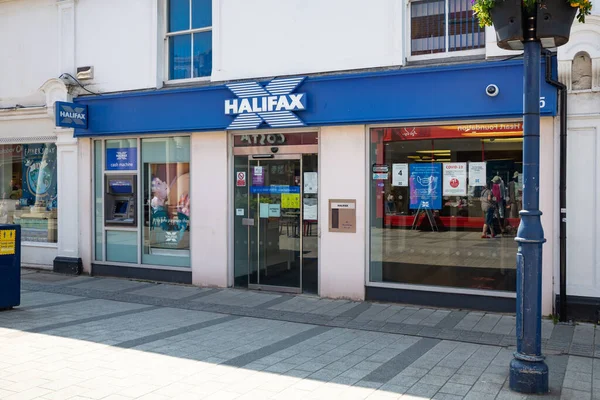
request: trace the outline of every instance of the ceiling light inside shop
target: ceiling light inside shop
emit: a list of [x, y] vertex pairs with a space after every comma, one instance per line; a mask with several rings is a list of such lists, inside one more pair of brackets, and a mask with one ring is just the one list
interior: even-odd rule
[[420, 151], [416, 151], [416, 153], [421, 154], [450, 154], [451, 152], [451, 150], [422, 150]]
[[522, 137], [520, 138], [508, 138], [488, 139], [483, 139], [481, 140], [485, 143], [518, 143], [523, 142], [523, 138]]

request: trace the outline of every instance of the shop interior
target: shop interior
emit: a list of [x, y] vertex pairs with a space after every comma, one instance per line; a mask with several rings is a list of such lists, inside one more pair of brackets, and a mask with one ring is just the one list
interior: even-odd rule
[[[374, 174], [371, 184], [372, 208], [371, 213], [371, 280], [375, 281], [490, 290], [515, 291], [516, 245], [514, 240], [519, 223], [522, 191], [522, 137], [513, 134], [506, 138], [505, 133], [491, 130], [480, 137], [464, 137], [406, 140], [380, 140], [372, 146], [372, 159], [377, 159], [377, 151], [383, 151], [383, 161], [378, 171], [388, 169], [389, 174]], [[440, 174], [438, 184], [438, 206], [420, 207], [412, 190], [414, 173], [409, 181], [400, 182], [391, 175], [404, 167], [408, 171], [416, 170], [418, 165], [439, 166], [439, 171], [449, 163], [463, 163], [464, 175], [459, 175], [465, 192], [455, 195], [446, 195], [448, 182]], [[496, 202], [491, 229], [484, 230], [485, 214], [482, 207], [482, 196], [486, 183]], [[470, 163], [479, 167], [484, 163], [480, 184], [468, 172]]]

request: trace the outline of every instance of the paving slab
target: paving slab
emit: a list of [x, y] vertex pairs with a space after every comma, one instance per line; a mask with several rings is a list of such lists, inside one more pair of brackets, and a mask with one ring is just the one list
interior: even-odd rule
[[[23, 305], [14, 310], [0, 313], [0, 398], [37, 398], [42, 399], [79, 398], [126, 399], [248, 398], [365, 399], [532, 399], [508, 389], [508, 367], [514, 351], [514, 315], [414, 307], [416, 306], [323, 299], [312, 296], [254, 292], [245, 290], [202, 288], [107, 278], [69, 277], [37, 272], [23, 274]], [[543, 320], [542, 333], [550, 374], [550, 394], [537, 399], [600, 398], [600, 389], [600, 349], [595, 326], [589, 324], [563, 325]]]

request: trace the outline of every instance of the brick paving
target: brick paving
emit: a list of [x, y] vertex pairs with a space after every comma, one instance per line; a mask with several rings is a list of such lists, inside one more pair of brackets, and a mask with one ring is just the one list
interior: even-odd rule
[[[331, 299], [230, 289], [215, 289], [108, 278], [74, 277], [24, 270], [22, 278], [22, 305], [16, 309], [0, 313], [0, 399], [405, 399], [524, 399], [541, 397], [519, 395], [508, 390], [508, 366], [514, 350], [514, 316], [510, 315]], [[600, 399], [600, 361], [596, 326], [590, 324], [562, 325], [543, 320], [543, 349], [550, 369], [550, 392], [543, 399]]]

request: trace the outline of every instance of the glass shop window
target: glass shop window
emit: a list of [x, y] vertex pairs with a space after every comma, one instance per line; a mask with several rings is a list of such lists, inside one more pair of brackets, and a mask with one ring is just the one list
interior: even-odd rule
[[57, 243], [57, 149], [54, 143], [33, 143], [31, 144], [20, 144], [0, 145], [0, 223], [17, 224], [21, 225], [23, 242]]
[[522, 205], [522, 123], [502, 123], [443, 126], [426, 126], [391, 128], [375, 128], [370, 131], [370, 157], [371, 161], [370, 182], [370, 281], [506, 291], [515, 291], [516, 256], [517, 244], [514, 239], [520, 220], [518, 213]]
[[142, 264], [148, 264], [190, 267], [190, 227], [191, 209], [190, 186], [190, 137], [172, 137], [170, 138], [150, 138], [141, 140], [143, 214], [142, 239], [143, 245]]

